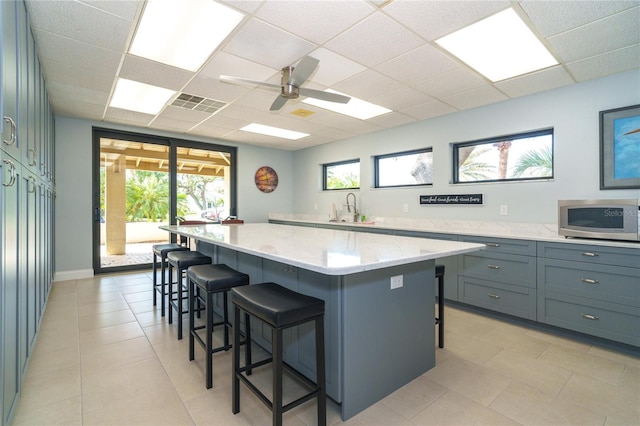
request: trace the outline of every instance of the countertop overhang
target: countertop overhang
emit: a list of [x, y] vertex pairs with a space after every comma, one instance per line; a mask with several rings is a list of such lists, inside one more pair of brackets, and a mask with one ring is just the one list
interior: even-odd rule
[[407, 264], [477, 251], [485, 248], [484, 244], [469, 243], [357, 232], [351, 231], [262, 223], [248, 223], [236, 225], [180, 225], [160, 226], [161, 229], [201, 241], [328, 275], [343, 275]]

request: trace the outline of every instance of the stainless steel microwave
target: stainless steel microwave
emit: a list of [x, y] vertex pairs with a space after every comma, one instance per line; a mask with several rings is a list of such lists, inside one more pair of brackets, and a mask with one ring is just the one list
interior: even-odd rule
[[570, 237], [635, 241], [640, 241], [640, 217], [639, 213], [640, 199], [612, 199], [610, 200], [559, 200], [558, 205], [558, 229], [559, 235]]

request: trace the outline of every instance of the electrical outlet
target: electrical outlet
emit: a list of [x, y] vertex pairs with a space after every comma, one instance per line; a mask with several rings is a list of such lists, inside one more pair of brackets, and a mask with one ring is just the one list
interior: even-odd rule
[[390, 277], [390, 286], [391, 290], [403, 287], [403, 275], [399, 275], [395, 276]]
[[508, 206], [506, 205], [500, 205], [500, 215], [504, 215], [504, 216], [508, 215]]
[[406, 204], [403, 204], [403, 211], [404, 213], [408, 213], [409, 210], [408, 205], [409, 204], [404, 203]]

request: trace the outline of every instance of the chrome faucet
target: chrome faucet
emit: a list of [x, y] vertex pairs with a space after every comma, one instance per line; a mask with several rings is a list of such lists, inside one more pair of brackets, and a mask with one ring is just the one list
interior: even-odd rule
[[347, 211], [351, 213], [351, 207], [349, 203], [349, 196], [353, 196], [353, 221], [357, 223], [359, 214], [356, 205], [356, 197], [354, 193], [348, 193], [346, 197], [347, 205]]

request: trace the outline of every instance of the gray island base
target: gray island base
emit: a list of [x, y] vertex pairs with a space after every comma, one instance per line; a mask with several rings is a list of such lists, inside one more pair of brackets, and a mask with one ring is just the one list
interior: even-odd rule
[[[213, 257], [215, 263], [224, 263], [249, 275], [252, 284], [263, 282], [275, 282], [293, 290], [325, 300], [326, 389], [329, 397], [341, 404], [342, 419], [346, 420], [375, 403], [435, 366], [435, 308], [435, 258], [471, 252], [485, 248], [482, 244], [456, 242], [271, 224], [230, 225], [165, 226], [161, 228], [196, 240], [198, 250]], [[285, 361], [314, 381], [315, 377], [314, 333], [312, 325], [302, 325], [285, 335]], [[268, 327], [252, 322], [252, 337], [265, 349], [270, 350], [270, 333]]]

